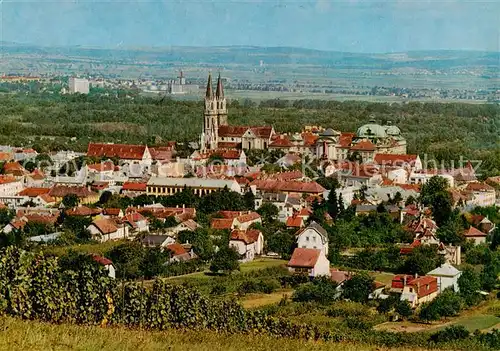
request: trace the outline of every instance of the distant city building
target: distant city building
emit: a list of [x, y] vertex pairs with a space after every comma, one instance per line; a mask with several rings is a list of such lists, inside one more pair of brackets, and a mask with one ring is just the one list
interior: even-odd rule
[[88, 94], [89, 92], [89, 79], [71, 77], [69, 79], [69, 93], [73, 94], [75, 93]]
[[181, 71], [178, 78], [176, 80], [172, 80], [168, 82], [167, 87], [167, 92], [170, 94], [181, 94], [194, 93], [198, 91], [199, 90], [199, 86], [194, 84], [186, 84], [186, 79], [184, 76], [183, 72]]

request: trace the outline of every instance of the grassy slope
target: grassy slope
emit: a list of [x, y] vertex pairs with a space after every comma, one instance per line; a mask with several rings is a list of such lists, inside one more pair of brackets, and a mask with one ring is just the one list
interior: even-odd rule
[[193, 350], [202, 351], [231, 350], [244, 351], [267, 350], [271, 351], [280, 350], [312, 350], [349, 351], [390, 350], [383, 348], [367, 345], [331, 343], [318, 343], [284, 339], [276, 339], [263, 336], [235, 335], [222, 335], [206, 332], [182, 332], [178, 331], [154, 332], [121, 328], [111, 328], [87, 327], [71, 325], [54, 325], [31, 321], [23, 321], [8, 317], [0, 317], [0, 350], [19, 351], [32, 350], [77, 350], [84, 351], [131, 350], [135, 351], [164, 350]]

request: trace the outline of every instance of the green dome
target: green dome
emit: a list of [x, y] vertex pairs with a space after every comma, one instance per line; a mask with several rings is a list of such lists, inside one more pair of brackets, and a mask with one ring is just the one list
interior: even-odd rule
[[392, 125], [388, 126], [387, 125], [386, 130], [387, 134], [393, 136], [398, 135], [402, 134], [401, 133], [400, 129], [396, 126]]
[[357, 137], [364, 138], [364, 137], [369, 138], [384, 138], [388, 136], [386, 130], [386, 128], [378, 124], [374, 123], [368, 123], [358, 128], [357, 133], [356, 132]]

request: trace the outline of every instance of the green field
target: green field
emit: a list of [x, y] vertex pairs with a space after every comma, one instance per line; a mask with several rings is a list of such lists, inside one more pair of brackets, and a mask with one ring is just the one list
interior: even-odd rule
[[[155, 332], [122, 328], [104, 328], [69, 325], [55, 325], [32, 321], [23, 321], [8, 317], [0, 317], [0, 349], [5, 351], [48, 350], [60, 351], [67, 350], [92, 351], [139, 350], [143, 351], [158, 350], [184, 350], [211, 351], [222, 350], [253, 351], [260, 350], [267, 351], [286, 350], [351, 351], [392, 350], [392, 349], [360, 344], [332, 343], [320, 343], [286, 339], [276, 339], [265, 336], [237, 335], [227, 335], [211, 332], [191, 331], [187, 332], [177, 331]], [[398, 348], [398, 350], [411, 350], [406, 348]]]

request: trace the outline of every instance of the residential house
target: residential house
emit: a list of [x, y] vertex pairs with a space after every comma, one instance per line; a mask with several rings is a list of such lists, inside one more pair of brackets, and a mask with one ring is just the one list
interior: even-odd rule
[[260, 215], [258, 213], [251, 211], [220, 211], [218, 214], [223, 218], [213, 218], [211, 221], [211, 228], [216, 229], [222, 230], [227, 229], [234, 229], [247, 230], [251, 225], [256, 223], [261, 224], [262, 222]]
[[111, 260], [102, 256], [97, 255], [93, 254], [95, 255], [92, 255], [92, 259], [99, 264], [104, 267], [104, 270], [108, 271], [108, 275], [109, 277], [114, 279], [116, 276], [116, 270]]
[[457, 269], [450, 264], [446, 263], [431, 271], [426, 274], [428, 276], [437, 277], [438, 289], [439, 293], [440, 293], [447, 288], [452, 288], [455, 292], [459, 292], [458, 280], [462, 272]]
[[287, 265], [290, 271], [295, 274], [303, 274], [311, 277], [326, 276], [330, 276], [330, 263], [325, 254], [323, 250], [317, 249], [305, 248], [298, 247], [294, 251], [290, 260]]
[[165, 235], [146, 235], [141, 241], [142, 245], [148, 247], [155, 247], [166, 248], [167, 246], [175, 243], [175, 239], [171, 236]]
[[261, 255], [263, 253], [264, 243], [264, 238], [262, 232], [258, 230], [254, 229], [243, 230], [239, 229], [234, 229], [230, 235], [229, 246], [235, 248], [239, 255], [242, 262], [252, 261], [257, 255]]
[[253, 186], [261, 193], [267, 192], [268, 193], [274, 192], [275, 193], [295, 194], [304, 195], [302, 194], [311, 195], [322, 195], [325, 190], [323, 187], [314, 181], [306, 182], [294, 181], [290, 181], [267, 179], [258, 179], [251, 182], [250, 184], [251, 188]]
[[472, 196], [472, 201], [468, 202], [467, 205], [472, 206], [479, 206], [483, 207], [490, 206], [494, 206], [496, 203], [496, 193], [495, 188], [491, 186], [486, 183], [474, 182], [466, 184], [465, 191], [470, 193]]
[[89, 143], [87, 152], [87, 156], [103, 158], [117, 158], [130, 164], [138, 164], [145, 167], [151, 167], [153, 160], [153, 158], [149, 149], [146, 145], [113, 144], [99, 143]]
[[104, 242], [110, 240], [114, 240], [125, 239], [129, 237], [129, 226], [124, 223], [119, 224], [114, 220], [107, 218], [101, 218], [93, 221], [87, 228], [91, 234], [94, 239]]
[[111, 179], [115, 170], [115, 164], [111, 161], [106, 161], [94, 164], [86, 165], [87, 173], [87, 182], [97, 181], [101, 181]]
[[483, 232], [472, 226], [470, 228], [464, 231], [464, 236], [466, 240], [468, 240], [473, 241], [475, 245], [478, 245], [486, 242], [487, 234]]
[[403, 289], [401, 296], [401, 301], [408, 301], [412, 308], [416, 308], [423, 303], [431, 301], [438, 296], [439, 292], [438, 287], [438, 281], [436, 277], [430, 276], [423, 276], [414, 279], [406, 283]]
[[141, 214], [137, 212], [128, 212], [122, 219], [122, 221], [128, 224], [129, 224], [132, 229], [132, 231], [140, 233], [143, 232], [149, 232], [149, 222], [147, 218]]
[[184, 246], [178, 243], [173, 243], [168, 245], [167, 244], [166, 248], [170, 253], [171, 255], [170, 262], [183, 262], [191, 260], [197, 258], [197, 255], [192, 252], [193, 251], [188, 252]]
[[300, 229], [296, 234], [296, 239], [298, 248], [318, 249], [322, 251], [326, 257], [328, 254], [328, 234], [326, 230], [320, 225], [313, 220], [307, 227]]

